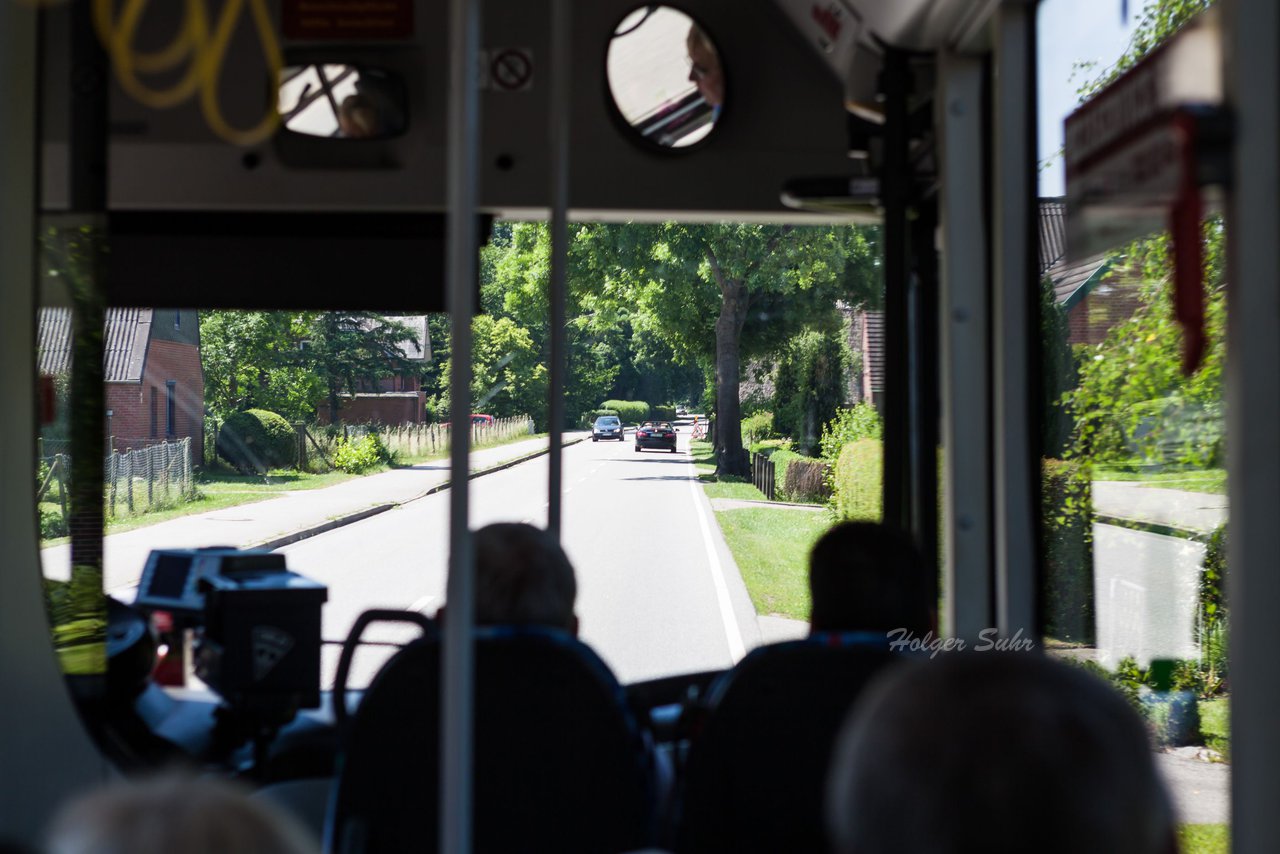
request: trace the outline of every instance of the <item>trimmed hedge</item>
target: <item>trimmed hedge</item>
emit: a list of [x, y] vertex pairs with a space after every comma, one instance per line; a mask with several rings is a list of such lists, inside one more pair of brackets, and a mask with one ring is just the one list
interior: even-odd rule
[[651, 405], [650, 418], [659, 420], [674, 421], [676, 418], [676, 408], [673, 406], [667, 406]]
[[837, 515], [844, 519], [878, 522], [882, 519], [882, 499], [883, 457], [882, 442], [877, 439], [863, 439], [848, 444], [842, 449], [837, 460], [835, 476], [835, 498]]
[[614, 410], [624, 424], [634, 424], [650, 418], [650, 405], [643, 401], [606, 400], [600, 408]]
[[1089, 470], [1077, 462], [1044, 458], [1042, 465], [1041, 518], [1045, 573], [1044, 600], [1046, 634], [1057, 639], [1081, 643], [1093, 643], [1095, 637], [1094, 583], [1092, 544], [1093, 516]]
[[222, 425], [218, 433], [216, 448], [218, 455], [238, 470], [264, 473], [271, 469], [286, 467], [296, 463], [296, 432], [283, 417], [273, 412], [255, 409], [233, 413]]

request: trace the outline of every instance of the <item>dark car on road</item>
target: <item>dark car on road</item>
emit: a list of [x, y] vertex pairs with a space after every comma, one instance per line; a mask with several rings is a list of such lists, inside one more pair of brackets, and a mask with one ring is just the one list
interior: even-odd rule
[[635, 431], [635, 451], [638, 452], [646, 448], [653, 448], [676, 452], [677, 432], [669, 422], [647, 421], [641, 423]]
[[600, 416], [595, 420], [592, 430], [592, 441], [598, 441], [602, 439], [616, 439], [620, 441], [624, 440], [624, 428], [618, 416]]

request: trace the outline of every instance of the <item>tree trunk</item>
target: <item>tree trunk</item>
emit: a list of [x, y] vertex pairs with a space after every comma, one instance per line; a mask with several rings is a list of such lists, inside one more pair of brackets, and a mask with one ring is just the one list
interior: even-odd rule
[[721, 311], [716, 323], [716, 398], [715, 447], [717, 463], [716, 475], [733, 475], [746, 476], [749, 472], [747, 453], [742, 444], [739, 391], [740, 369], [740, 341], [749, 303], [749, 297], [743, 280], [726, 279], [721, 281], [722, 299]]

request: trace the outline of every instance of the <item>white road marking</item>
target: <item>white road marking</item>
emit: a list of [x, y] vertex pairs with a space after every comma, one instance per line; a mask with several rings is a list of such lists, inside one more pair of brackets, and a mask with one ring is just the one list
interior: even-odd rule
[[723, 569], [710, 530], [701, 498], [696, 471], [691, 464], [690, 469], [694, 476], [689, 482], [706, 553], [732, 661], [736, 664], [745, 654], [745, 648], [729, 595]]
[[421, 613], [425, 613], [424, 609], [432, 603], [437, 597], [433, 595], [426, 595], [415, 601], [409, 608], [410, 611]]

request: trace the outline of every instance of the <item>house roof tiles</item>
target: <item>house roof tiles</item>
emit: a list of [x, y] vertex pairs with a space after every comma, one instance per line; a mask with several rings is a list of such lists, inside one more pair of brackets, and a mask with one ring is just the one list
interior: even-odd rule
[[[141, 382], [152, 318], [152, 309], [130, 308], [107, 309], [104, 333], [104, 382]], [[64, 374], [70, 372], [72, 328], [71, 311], [65, 308], [43, 308], [40, 312], [37, 336], [40, 372], [44, 374]]]

